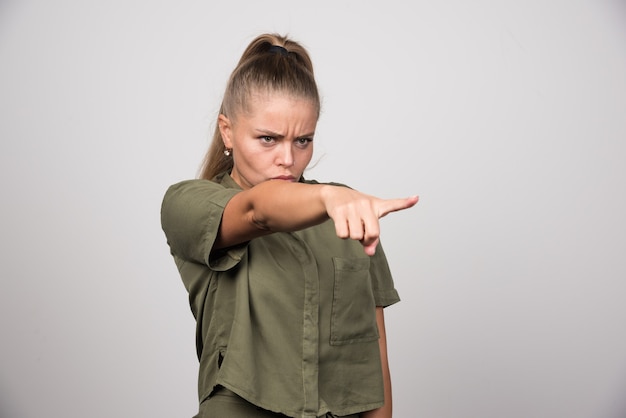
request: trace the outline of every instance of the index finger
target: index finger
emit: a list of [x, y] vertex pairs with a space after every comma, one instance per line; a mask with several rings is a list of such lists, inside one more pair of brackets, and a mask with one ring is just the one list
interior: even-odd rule
[[392, 199], [384, 200], [381, 203], [379, 207], [379, 218], [383, 217], [389, 213], [406, 209], [413, 207], [419, 200], [419, 196], [415, 195], [407, 198]]

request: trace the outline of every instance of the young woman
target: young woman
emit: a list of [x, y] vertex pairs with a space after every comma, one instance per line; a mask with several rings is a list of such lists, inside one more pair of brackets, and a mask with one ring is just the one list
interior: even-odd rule
[[250, 417], [391, 417], [391, 383], [388, 370], [383, 308], [399, 300], [379, 238], [379, 218], [389, 213], [414, 206], [419, 198], [379, 199], [338, 184], [323, 184], [303, 178], [303, 173], [312, 158], [314, 134], [320, 111], [320, 101], [309, 54], [301, 45], [285, 37], [265, 33], [252, 41], [228, 81], [211, 146], [206, 156], [201, 178], [175, 184], [167, 190], [161, 210], [162, 226], [175, 261], [189, 295], [191, 309], [197, 321], [197, 352], [200, 360], [198, 417], [225, 418]]

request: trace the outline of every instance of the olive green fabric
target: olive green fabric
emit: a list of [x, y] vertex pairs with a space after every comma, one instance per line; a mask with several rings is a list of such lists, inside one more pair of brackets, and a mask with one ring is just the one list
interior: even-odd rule
[[253, 404], [270, 411], [279, 412], [291, 417], [310, 418], [322, 416], [329, 412], [341, 416], [377, 408], [383, 405], [383, 386], [375, 311], [375, 306], [387, 306], [399, 301], [382, 247], [378, 247], [375, 256], [367, 257], [358, 241], [337, 239], [332, 221], [292, 233], [275, 233], [223, 251], [211, 251], [225, 205], [240, 189], [228, 174], [223, 174], [212, 180], [189, 180], [171, 186], [164, 197], [161, 214], [163, 228], [180, 274], [188, 292], [191, 308], [197, 322], [197, 350], [200, 361], [199, 396], [201, 403], [221, 384]]
[[[231, 391], [221, 388], [210, 397], [205, 400], [200, 406], [199, 413], [193, 418], [285, 418], [286, 415], [265, 410], [258, 407], [248, 402]], [[352, 414], [348, 416], [337, 416], [329, 413], [323, 418], [359, 418], [359, 414]]]

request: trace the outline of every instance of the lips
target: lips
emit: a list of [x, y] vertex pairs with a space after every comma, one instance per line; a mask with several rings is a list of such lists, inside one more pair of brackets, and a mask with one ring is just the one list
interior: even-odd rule
[[295, 181], [295, 177], [291, 176], [276, 176], [278, 177], [274, 177], [271, 179], [278, 180]]

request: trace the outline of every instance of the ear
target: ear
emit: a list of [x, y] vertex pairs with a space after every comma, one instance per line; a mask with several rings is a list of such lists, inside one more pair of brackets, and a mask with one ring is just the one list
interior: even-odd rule
[[222, 114], [218, 115], [218, 125], [225, 147], [232, 150], [232, 124], [229, 118]]

